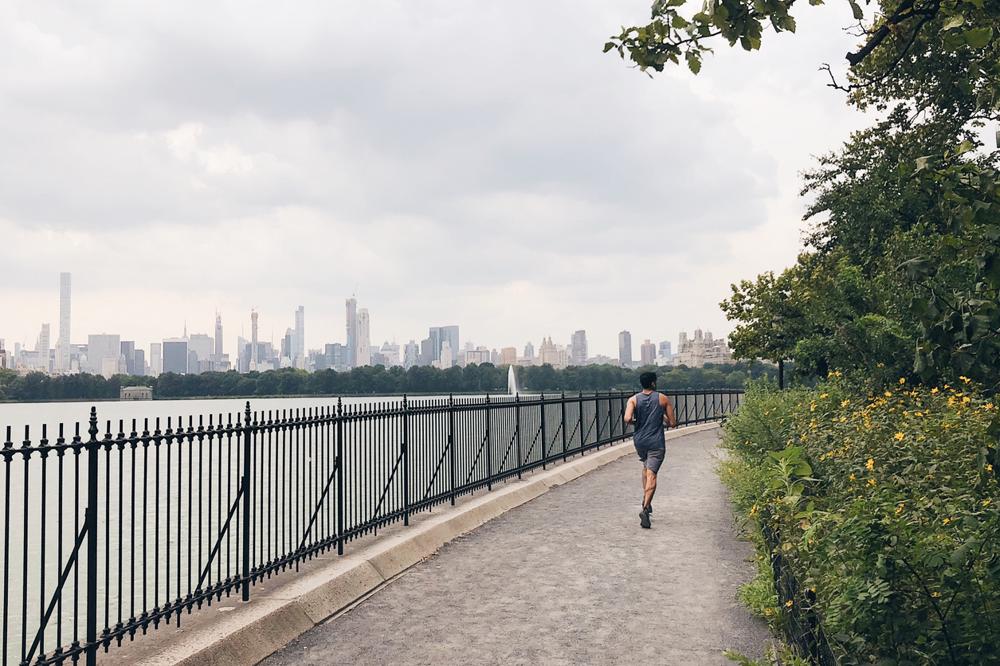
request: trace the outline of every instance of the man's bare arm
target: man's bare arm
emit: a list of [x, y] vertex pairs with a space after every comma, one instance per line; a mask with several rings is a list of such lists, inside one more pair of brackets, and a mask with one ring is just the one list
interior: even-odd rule
[[676, 427], [677, 423], [674, 409], [671, 400], [661, 393], [661, 396], [664, 402], [664, 424], [671, 428]]
[[624, 416], [624, 422], [627, 424], [632, 422], [634, 416], [634, 412], [636, 404], [635, 398], [634, 396], [628, 400]]

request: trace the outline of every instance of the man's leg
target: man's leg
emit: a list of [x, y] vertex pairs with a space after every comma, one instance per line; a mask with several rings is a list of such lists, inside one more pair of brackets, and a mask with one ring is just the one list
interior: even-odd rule
[[646, 477], [644, 486], [643, 509], [646, 510], [650, 505], [656, 489], [657, 479], [656, 473], [649, 469], [644, 469]]

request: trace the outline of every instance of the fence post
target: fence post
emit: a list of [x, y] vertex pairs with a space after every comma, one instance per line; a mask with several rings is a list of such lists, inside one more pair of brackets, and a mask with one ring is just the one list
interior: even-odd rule
[[251, 411], [250, 404], [248, 400], [245, 407], [243, 428], [243, 460], [242, 485], [243, 499], [242, 506], [243, 510], [242, 523], [243, 539], [242, 544], [243, 548], [242, 557], [242, 599], [245, 603], [250, 599], [250, 581], [251, 515], [250, 489], [251, 467], [250, 458], [252, 449], [251, 430]]
[[519, 393], [515, 393], [515, 430], [516, 444], [517, 466], [517, 475], [519, 480], [522, 479], [522, 468], [523, 464], [522, 459], [522, 448], [520, 408]]
[[450, 493], [450, 504], [454, 507], [456, 500], [456, 493], [455, 480], [456, 472], [454, 427], [455, 415], [453, 394], [449, 394], [448, 403], [448, 439], [447, 443], [449, 451], [450, 479], [451, 492]]
[[608, 436], [609, 444], [613, 442], [616, 438], [614, 433], [616, 428], [614, 420], [613, 409], [612, 391], [609, 390], [608, 397]]
[[343, 555], [344, 551], [344, 477], [343, 470], [344, 466], [343, 449], [343, 422], [342, 418], [343, 412], [342, 399], [338, 397], [336, 412], [335, 441], [335, 451], [337, 482], [337, 509], [336, 522], [338, 555]]
[[561, 410], [561, 423], [562, 443], [563, 461], [567, 461], [567, 429], [566, 406], [566, 399], [565, 390], [561, 394], [560, 402]]
[[580, 448], [581, 456], [584, 454], [586, 442], [585, 441], [584, 418], [583, 413], [583, 404], [584, 406], [582, 391], [578, 391], [579, 409], [579, 421], [580, 443]]
[[546, 469], [547, 453], [547, 439], [546, 430], [545, 407], [545, 399], [544, 392], [542, 392], [540, 398], [540, 415], [541, 447], [541, 458], [544, 470]]
[[402, 457], [404, 489], [404, 526], [409, 526], [410, 510], [410, 490], [409, 467], [408, 442], [408, 400], [405, 394], [403, 396], [403, 414], [402, 451]]
[[87, 529], [87, 576], [86, 599], [87, 609], [85, 654], [87, 666], [95, 666], [97, 654], [97, 586], [98, 572], [97, 549], [97, 530], [99, 449], [96, 407], [91, 407], [89, 429], [90, 437], [87, 444], [88, 458], [88, 499], [85, 517]]
[[493, 477], [492, 466], [492, 447], [490, 423], [490, 397], [487, 392], [486, 399], [486, 454], [487, 476], [487, 483], [488, 491], [492, 491], [492, 481]]

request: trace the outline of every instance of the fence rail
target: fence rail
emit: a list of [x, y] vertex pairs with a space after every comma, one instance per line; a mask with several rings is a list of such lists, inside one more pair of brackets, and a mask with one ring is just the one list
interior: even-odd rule
[[[576, 395], [420, 398], [295, 410], [253, 411], [249, 402], [242, 413], [100, 423], [94, 407], [87, 422], [36, 429], [37, 440], [27, 426], [19, 442], [8, 425], [0, 454], [3, 479], [2, 664], [60, 664], [66, 661], [95, 663], [97, 655], [164, 624], [181, 624], [183, 616], [236, 594], [247, 602], [253, 585], [333, 548], [341, 555], [347, 543], [397, 522], [408, 524], [412, 515], [493, 485], [628, 437], [631, 429], [622, 420], [629, 392], [601, 392]], [[739, 407], [741, 390], [665, 391], [675, 404], [679, 426], [719, 419]]]

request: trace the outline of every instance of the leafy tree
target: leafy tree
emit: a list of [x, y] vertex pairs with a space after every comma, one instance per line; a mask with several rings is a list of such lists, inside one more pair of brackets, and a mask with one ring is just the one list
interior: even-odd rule
[[[804, 193], [816, 196], [806, 215], [813, 225], [806, 237], [807, 247], [795, 266], [778, 275], [768, 273], [740, 283], [721, 307], [738, 324], [730, 339], [737, 354], [743, 358], [794, 359], [800, 372], [822, 376], [831, 368], [859, 371], [877, 379], [915, 375], [928, 382], [970, 376], [992, 391], [1000, 390], [1000, 192], [996, 152], [986, 152], [980, 137], [984, 123], [1000, 120], [1000, 11], [999, 1], [886, 0], [862, 6], [851, 0], [859, 43], [846, 57], [850, 69], [846, 81], [836, 81], [829, 66], [830, 86], [846, 93], [847, 104], [885, 113], [872, 127], [855, 133], [840, 151], [821, 158], [816, 169], [805, 175]], [[696, 75], [716, 40], [759, 50], [767, 30], [794, 32], [793, 0], [709, 0], [698, 11], [685, 13], [686, 0], [656, 0], [649, 24], [625, 28], [604, 46], [649, 72], [683, 60]]]

